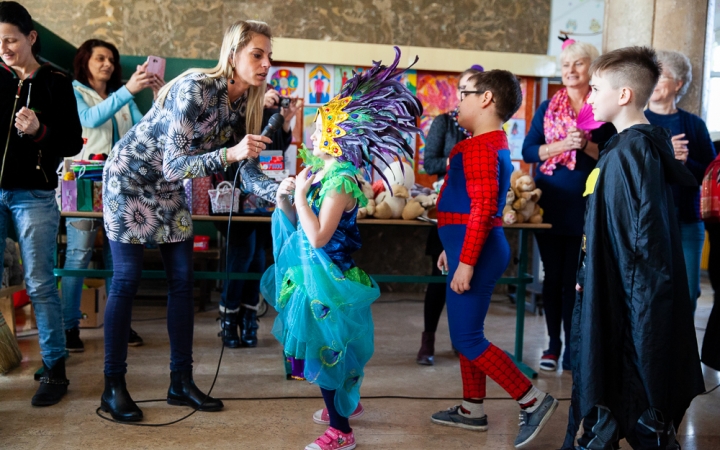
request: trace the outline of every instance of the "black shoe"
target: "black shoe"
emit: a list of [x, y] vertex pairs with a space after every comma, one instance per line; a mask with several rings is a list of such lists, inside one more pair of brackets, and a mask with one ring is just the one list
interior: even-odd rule
[[128, 341], [128, 345], [131, 346], [137, 347], [138, 346], [142, 346], [144, 343], [143, 339], [131, 328], [130, 331], [130, 336]]
[[49, 406], [57, 404], [66, 393], [69, 382], [66, 377], [65, 364], [65, 359], [61, 357], [51, 369], [43, 362], [44, 371], [43, 375], [40, 379], [40, 385], [32, 399], [31, 404], [34, 406]]
[[84, 352], [84, 345], [82, 341], [79, 337], [79, 327], [75, 327], [71, 329], [65, 330], [66, 344], [65, 348], [69, 352]]
[[171, 405], [180, 406], [189, 406], [194, 409], [201, 411], [220, 411], [224, 406], [222, 401], [208, 396], [200, 391], [198, 387], [194, 383], [191, 370], [185, 371], [175, 371], [171, 372], [171, 384], [168, 391], [167, 398], [167, 403]]
[[435, 333], [423, 332], [421, 340], [421, 347], [417, 355], [416, 360], [417, 364], [424, 365], [434, 365], [434, 351]]
[[106, 412], [110, 413], [113, 419], [123, 422], [134, 422], [142, 420], [144, 414], [133, 400], [127, 390], [124, 375], [109, 376], [105, 375], [105, 389], [101, 397], [101, 409]]
[[246, 309], [243, 315], [242, 320], [241, 339], [243, 347], [256, 347], [258, 342], [257, 335], [257, 331], [259, 327], [256, 310]]
[[236, 348], [240, 347], [240, 338], [238, 334], [238, 312], [226, 312], [224, 313], [220, 313], [219, 322], [220, 320], [221, 330], [218, 334], [222, 339], [224, 346], [230, 348]]

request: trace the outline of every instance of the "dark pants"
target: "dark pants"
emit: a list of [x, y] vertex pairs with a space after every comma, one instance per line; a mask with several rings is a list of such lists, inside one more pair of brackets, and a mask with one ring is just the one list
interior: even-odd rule
[[[578, 236], [566, 236], [539, 233], [535, 235], [543, 264], [545, 274], [542, 292], [543, 303], [549, 338], [549, 353], [559, 357], [562, 348], [561, 335], [561, 324], [565, 334], [566, 356], [570, 354], [569, 349], [572, 313], [576, 297], [575, 285], [577, 268], [582, 237]], [[569, 367], [569, 358], [563, 359], [564, 366]]]
[[[424, 303], [424, 331], [428, 333], [435, 333], [437, 329], [438, 323], [446, 302], [446, 291], [447, 285], [444, 283], [429, 283], [426, 292]], [[431, 276], [441, 276], [442, 272], [438, 269], [437, 264], [439, 257], [443, 250], [442, 244], [439, 237], [437, 227], [433, 227], [428, 236], [426, 247], [426, 252], [431, 258], [432, 267], [431, 268]]]
[[[126, 360], [132, 313], [132, 302], [137, 292], [141, 277], [144, 246], [109, 241], [113, 257], [114, 274], [105, 314], [105, 374], [110, 376], [125, 374], [127, 370]], [[193, 293], [193, 240], [183, 242], [163, 244], [159, 245], [168, 283], [167, 324], [171, 354], [171, 371], [192, 370], [192, 349], [194, 316]]]
[[[231, 272], [244, 273], [263, 273], [265, 269], [265, 245], [269, 237], [268, 228], [260, 226], [241, 228], [232, 232], [229, 239], [228, 258], [228, 264]], [[260, 280], [229, 280], [224, 282], [223, 291], [221, 297], [221, 306], [231, 311], [238, 310], [241, 306], [256, 309], [259, 302]]]
[[705, 224], [708, 233], [710, 244], [710, 249], [708, 265], [708, 273], [714, 293], [714, 303], [707, 324], [702, 346], [702, 362], [714, 369], [720, 371], [720, 223]]

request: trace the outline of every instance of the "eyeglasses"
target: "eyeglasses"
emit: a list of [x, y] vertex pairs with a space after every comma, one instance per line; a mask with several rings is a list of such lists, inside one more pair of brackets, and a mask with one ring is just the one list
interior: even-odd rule
[[464, 91], [460, 91], [460, 100], [463, 101], [466, 97], [467, 95], [474, 94], [481, 94], [485, 92], [483, 91], [476, 91], [478, 90], [472, 91], [468, 91], [462, 90]]
[[[462, 90], [464, 91], [460, 91], [460, 101], [462, 101], [468, 96], [466, 95], [475, 94], [483, 94], [487, 91], [477, 91], [479, 90], [471, 91], [466, 91]], [[490, 100], [494, 103], [495, 103], [495, 101], [494, 97]]]

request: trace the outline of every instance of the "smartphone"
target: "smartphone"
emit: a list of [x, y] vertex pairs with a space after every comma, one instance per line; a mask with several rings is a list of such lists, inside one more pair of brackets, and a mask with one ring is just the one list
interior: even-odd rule
[[160, 79], [164, 80], [166, 60], [164, 58], [150, 55], [147, 60], [148, 63], [147, 68], [147, 72], [150, 73], [156, 74]]

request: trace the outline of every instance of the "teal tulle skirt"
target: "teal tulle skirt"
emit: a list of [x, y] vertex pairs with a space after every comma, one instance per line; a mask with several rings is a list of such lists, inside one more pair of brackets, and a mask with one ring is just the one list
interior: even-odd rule
[[272, 215], [273, 252], [276, 263], [266, 271], [261, 281], [261, 290], [264, 297], [278, 312], [272, 332], [284, 348], [285, 357], [304, 360], [304, 376], [306, 380], [328, 390], [335, 390], [335, 406], [341, 415], [348, 418], [358, 405], [360, 397], [359, 391], [364, 374], [364, 367], [374, 352], [374, 328], [370, 306], [380, 295], [379, 287], [370, 277], [356, 266], [343, 273], [332, 261], [323, 250], [312, 248], [301, 228], [294, 226], [279, 208]]

